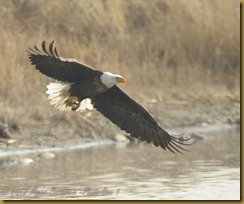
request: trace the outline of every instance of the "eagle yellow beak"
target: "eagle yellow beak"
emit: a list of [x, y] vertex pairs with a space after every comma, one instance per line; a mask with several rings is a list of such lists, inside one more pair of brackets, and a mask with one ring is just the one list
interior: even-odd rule
[[122, 77], [118, 77], [117, 80], [118, 83], [122, 83], [125, 84], [126, 83], [126, 79]]

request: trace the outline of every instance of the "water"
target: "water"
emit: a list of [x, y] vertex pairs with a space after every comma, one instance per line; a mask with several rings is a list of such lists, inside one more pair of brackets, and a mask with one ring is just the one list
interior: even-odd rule
[[[66, 146], [67, 151], [60, 151], [60, 149], [48, 149], [48, 151], [53, 150], [56, 156], [51, 159], [45, 159], [38, 155], [44, 154], [45, 150], [38, 150], [39, 153], [33, 150], [27, 155], [0, 156], [0, 199], [152, 199], [175, 200], [188, 200], [193, 199], [200, 200], [204, 199], [217, 200], [221, 199], [236, 200], [240, 200], [240, 129], [237, 127], [224, 126], [226, 127], [195, 129], [194, 132], [203, 136], [203, 139], [197, 141], [194, 145], [190, 147], [191, 151], [187, 152], [183, 155], [173, 153], [143, 143], [139, 144], [127, 144], [123, 143], [117, 144], [106, 142], [102, 145], [89, 145], [82, 148], [78, 145], [69, 148]], [[24, 158], [32, 158], [33, 162], [20, 162]]]

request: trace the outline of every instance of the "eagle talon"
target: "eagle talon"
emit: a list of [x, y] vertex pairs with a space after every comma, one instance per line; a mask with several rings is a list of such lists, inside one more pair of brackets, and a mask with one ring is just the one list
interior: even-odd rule
[[80, 102], [79, 102], [76, 101], [72, 103], [71, 108], [72, 111], [76, 111], [80, 106]]
[[70, 96], [65, 102], [66, 106], [72, 107], [71, 108], [72, 111], [76, 111], [80, 106], [80, 102], [78, 101], [76, 97]]

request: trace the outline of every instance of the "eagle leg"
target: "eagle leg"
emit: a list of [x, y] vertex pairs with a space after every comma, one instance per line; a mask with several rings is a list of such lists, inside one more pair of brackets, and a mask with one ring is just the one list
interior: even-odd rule
[[77, 97], [73, 96], [70, 96], [65, 102], [66, 106], [72, 107], [71, 108], [72, 111], [76, 111], [80, 106], [80, 102], [78, 101]]

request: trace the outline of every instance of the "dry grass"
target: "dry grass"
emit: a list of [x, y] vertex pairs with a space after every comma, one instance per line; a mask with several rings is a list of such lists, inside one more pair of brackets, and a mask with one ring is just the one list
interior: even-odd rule
[[0, 80], [0, 115], [8, 114], [12, 117], [24, 116], [23, 120], [27, 118], [42, 120], [59, 113], [49, 106], [44, 92], [46, 83], [50, 80], [35, 71], [27, 59], [26, 50], [33, 45], [39, 45], [44, 40], [50, 41], [54, 39], [61, 55], [65, 57], [71, 57], [102, 70], [106, 70], [122, 74], [128, 81], [127, 86], [123, 87], [130, 95], [143, 102], [154, 98], [161, 102], [176, 97], [191, 97], [212, 96], [221, 92], [226, 92], [239, 95], [240, 71], [240, 1], [231, 1], [213, 0], [117, 0], [65, 0], [61, 1], [55, 0], [50, 1], [44, 0], [0, 0], [0, 26], [1, 30], [0, 45], [0, 59], [1, 63]]

